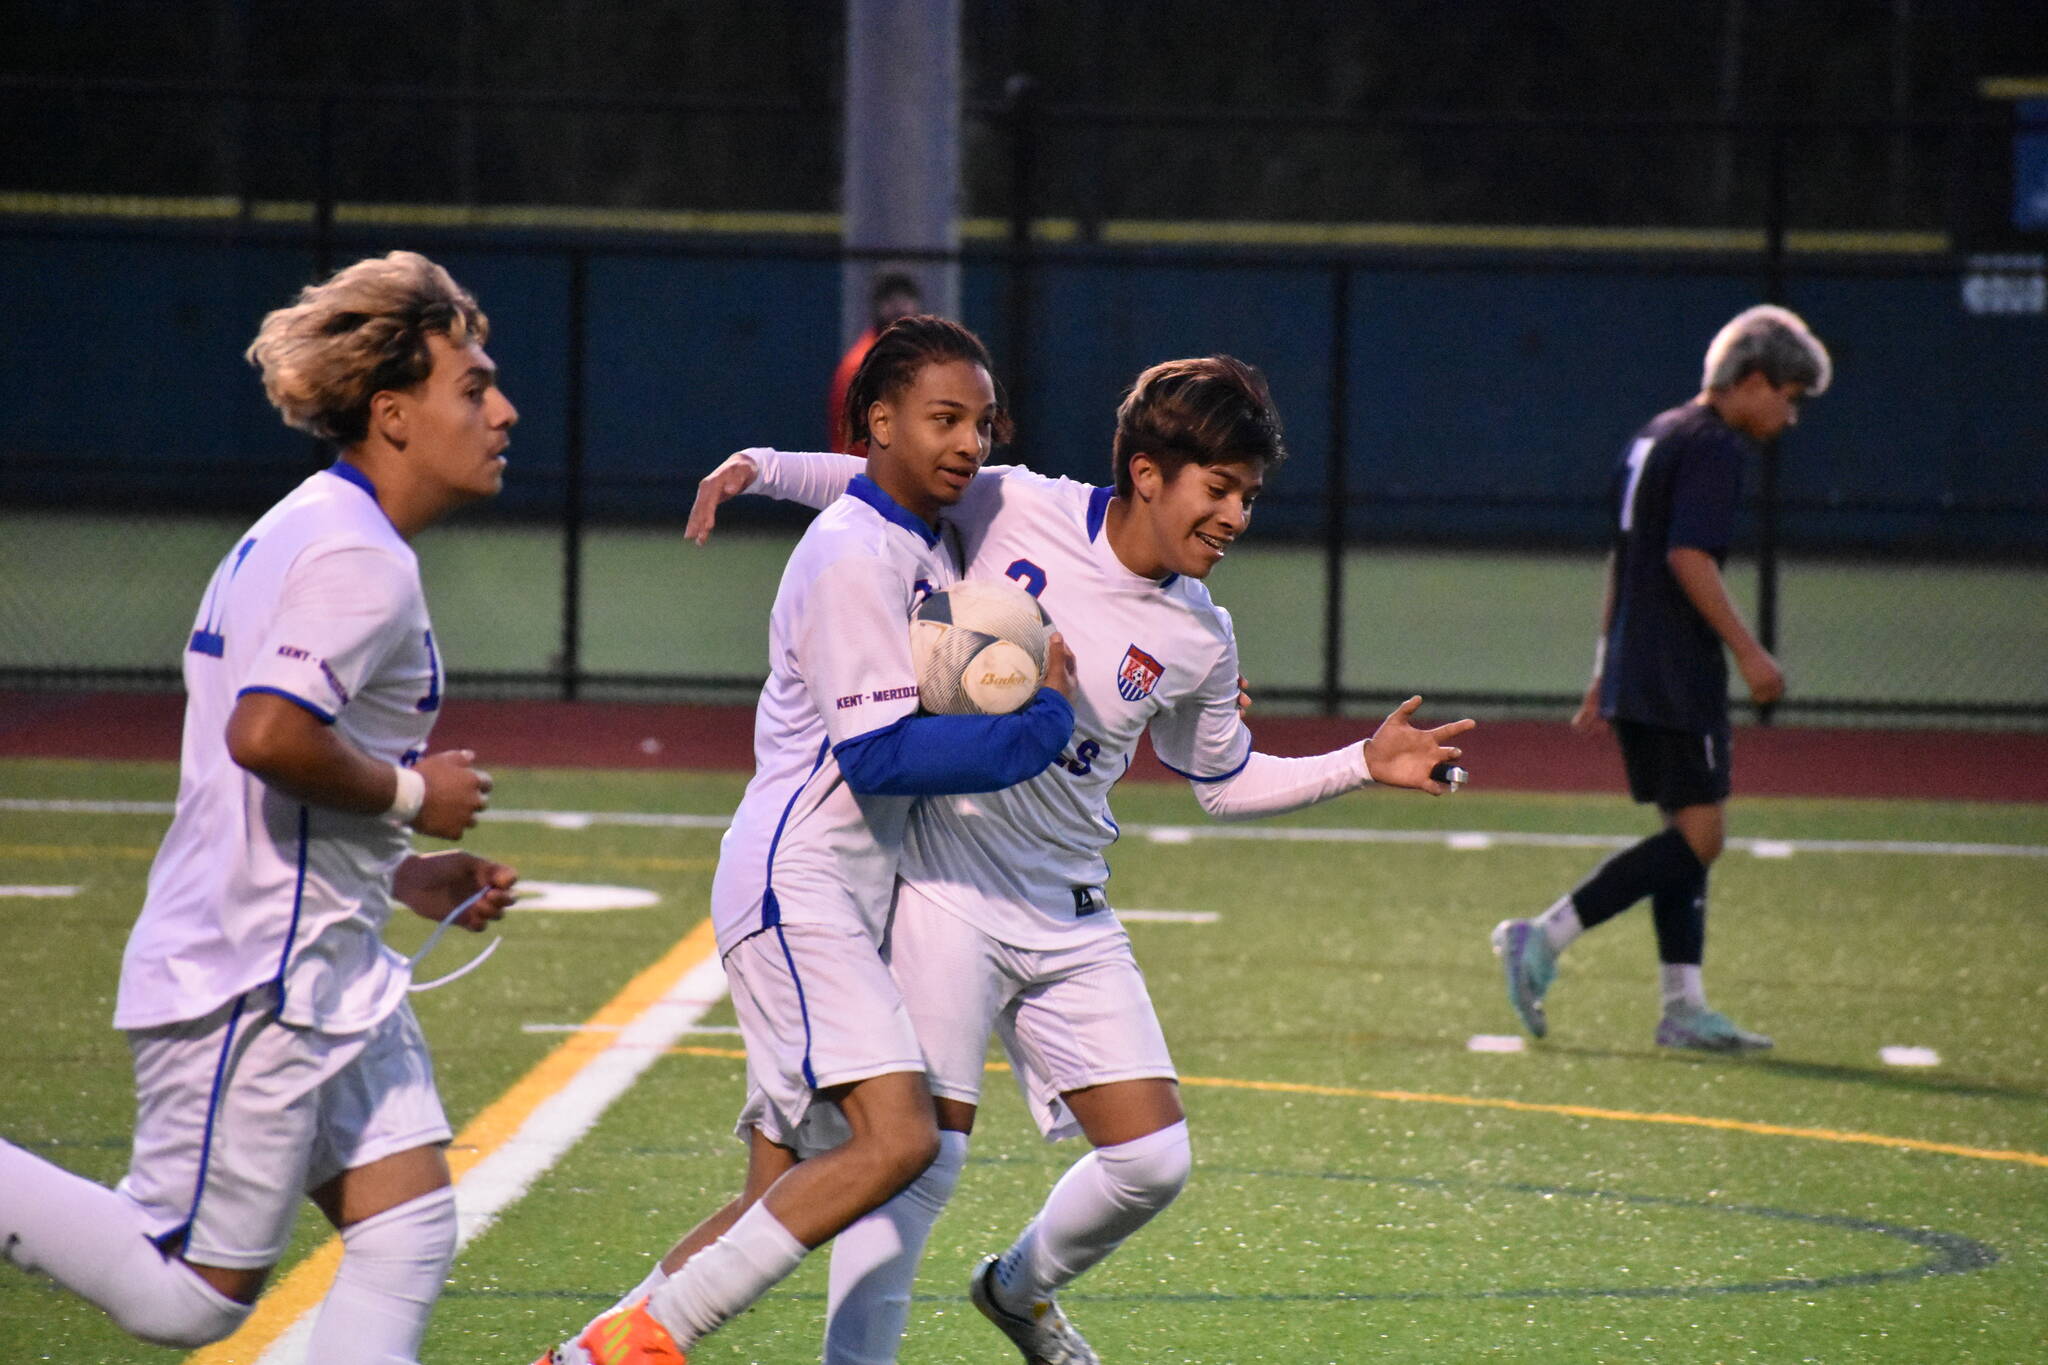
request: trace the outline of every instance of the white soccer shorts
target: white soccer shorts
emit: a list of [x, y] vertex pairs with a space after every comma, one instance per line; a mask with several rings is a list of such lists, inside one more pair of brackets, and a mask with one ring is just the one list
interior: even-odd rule
[[1161, 1027], [1126, 933], [1092, 936], [1070, 948], [1028, 949], [1007, 945], [924, 896], [913, 885], [899, 883], [887, 954], [925, 1052], [934, 1095], [978, 1105], [990, 1031], [1000, 1039], [1035, 1122], [1049, 1142], [1082, 1132], [1061, 1097], [1066, 1092], [1119, 1081], [1177, 1077]]
[[300, 1196], [339, 1174], [416, 1147], [447, 1142], [452, 1135], [435, 1087], [431, 1059], [414, 1015], [407, 1003], [365, 1032], [339, 1036], [278, 1023], [271, 990], [266, 986], [202, 1019], [127, 1033], [136, 1071], [138, 1114], [129, 1172], [117, 1188], [143, 1209], [152, 1236], [161, 1238], [187, 1226], [183, 1255], [196, 1264], [241, 1269], [274, 1266], [287, 1248]]
[[754, 1130], [807, 1158], [838, 1146], [852, 1135], [837, 1105], [819, 1099], [816, 1092], [884, 1074], [925, 1071], [925, 1062], [903, 1001], [871, 938], [858, 928], [799, 923], [762, 931], [739, 943], [723, 961], [747, 1056], [748, 1099], [734, 1130], [744, 1139]]

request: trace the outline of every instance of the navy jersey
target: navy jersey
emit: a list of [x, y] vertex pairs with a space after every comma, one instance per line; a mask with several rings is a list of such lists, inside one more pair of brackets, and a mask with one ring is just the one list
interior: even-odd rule
[[1721, 639], [1687, 597], [1667, 563], [1667, 551], [1678, 546], [1701, 550], [1724, 562], [1732, 537], [1747, 441], [1705, 404], [1689, 403], [1659, 414], [1636, 434], [1615, 471], [1611, 505], [1615, 516], [1615, 596], [1601, 690], [1602, 715], [1699, 733], [1717, 730], [1728, 724], [1728, 673]]

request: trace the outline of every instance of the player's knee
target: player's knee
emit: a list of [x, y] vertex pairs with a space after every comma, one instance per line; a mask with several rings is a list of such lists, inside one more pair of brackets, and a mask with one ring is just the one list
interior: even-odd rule
[[1159, 1210], [1172, 1202], [1186, 1185], [1192, 1170], [1192, 1154], [1187, 1124], [1184, 1119], [1136, 1140], [1096, 1150], [1096, 1157], [1121, 1194], [1131, 1205]]
[[180, 1261], [164, 1261], [162, 1276], [151, 1275], [146, 1283], [133, 1285], [108, 1312], [118, 1326], [132, 1335], [153, 1345], [191, 1350], [232, 1336], [254, 1307], [220, 1294]]
[[939, 1133], [934, 1123], [903, 1124], [885, 1134], [877, 1155], [884, 1181], [893, 1187], [900, 1189], [916, 1179], [931, 1165], [940, 1152]]
[[341, 1231], [344, 1250], [340, 1274], [355, 1282], [373, 1287], [378, 1292], [416, 1303], [431, 1303], [437, 1298], [457, 1251], [457, 1214], [453, 1189], [445, 1186], [354, 1224]]

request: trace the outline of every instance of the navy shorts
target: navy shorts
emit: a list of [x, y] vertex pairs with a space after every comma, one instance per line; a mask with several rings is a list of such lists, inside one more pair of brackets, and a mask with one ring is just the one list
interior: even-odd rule
[[1620, 744], [1633, 800], [1667, 810], [1725, 802], [1730, 793], [1730, 731], [1726, 726], [1711, 732], [1680, 730], [1617, 718], [1611, 724]]

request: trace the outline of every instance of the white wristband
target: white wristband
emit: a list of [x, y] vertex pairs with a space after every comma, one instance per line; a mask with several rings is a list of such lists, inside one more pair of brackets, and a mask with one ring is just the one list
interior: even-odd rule
[[1596, 639], [1596, 645], [1593, 668], [1593, 674], [1597, 677], [1604, 675], [1604, 668], [1607, 650], [1607, 638], [1604, 633]]
[[421, 811], [426, 793], [425, 778], [414, 768], [394, 765], [396, 787], [394, 800], [386, 814], [386, 818], [394, 818], [403, 824], [409, 824]]

